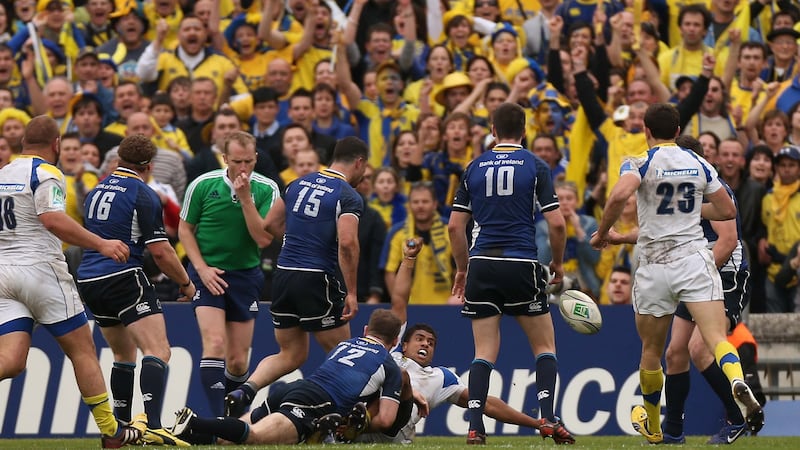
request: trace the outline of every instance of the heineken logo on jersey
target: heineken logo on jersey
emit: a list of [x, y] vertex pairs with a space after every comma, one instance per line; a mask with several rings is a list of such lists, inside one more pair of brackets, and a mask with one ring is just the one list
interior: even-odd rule
[[699, 169], [674, 169], [670, 170], [658, 169], [657, 168], [656, 173], [657, 178], [680, 177], [684, 177], [699, 176]]
[[64, 193], [59, 186], [53, 186], [51, 192], [52, 206], [60, 208], [66, 208], [65, 202], [65, 198]]

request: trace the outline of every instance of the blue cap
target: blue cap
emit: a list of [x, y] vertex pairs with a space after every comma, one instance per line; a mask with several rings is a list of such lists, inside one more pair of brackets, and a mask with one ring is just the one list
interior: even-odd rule
[[795, 146], [787, 146], [782, 148], [781, 148], [779, 152], [775, 155], [774, 160], [776, 164], [782, 157], [787, 157], [796, 161], [800, 162], [800, 150]]
[[498, 28], [494, 30], [491, 36], [491, 40], [492, 44], [493, 44], [499, 35], [504, 32], [509, 33], [516, 38], [518, 38], [518, 33], [511, 23], [505, 22], [501, 22], [503, 23], [498, 24]]

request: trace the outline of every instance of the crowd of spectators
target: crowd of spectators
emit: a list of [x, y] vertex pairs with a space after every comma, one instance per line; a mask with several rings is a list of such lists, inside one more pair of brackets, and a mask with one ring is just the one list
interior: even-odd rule
[[[598, 252], [588, 244], [608, 192], [618, 178], [621, 161], [647, 151], [642, 121], [648, 104], [671, 101], [679, 107], [683, 132], [701, 140], [706, 156], [736, 193], [751, 270], [751, 312], [790, 312], [800, 308], [796, 294], [800, 216], [800, 132], [799, 9], [797, 1], [745, 0], [676, 1], [672, 0], [338, 0], [21, 0], [0, 2], [0, 167], [21, 149], [23, 126], [35, 115], [46, 114], [57, 120], [62, 132], [59, 166], [68, 178], [68, 213], [80, 222], [85, 194], [116, 167], [116, 147], [126, 135], [143, 134], [158, 146], [151, 183], [163, 203], [167, 230], [180, 255], [179, 212], [187, 184], [202, 174], [224, 166], [219, 143], [234, 130], [246, 130], [255, 135], [258, 155], [256, 170], [282, 187], [329, 164], [337, 138], [359, 135], [370, 148], [368, 175], [357, 188], [368, 206], [360, 222], [359, 301], [388, 302], [405, 240], [420, 236], [425, 244], [417, 258], [410, 303], [443, 304], [455, 301], [450, 294], [454, 270], [446, 226], [454, 194], [466, 164], [491, 147], [492, 112], [503, 102], [516, 102], [527, 108], [528, 130], [524, 144], [550, 165], [568, 232], [564, 271], [579, 287], [602, 304], [629, 303], [630, 274], [636, 266], [635, 246], [613, 246]], [[263, 250], [262, 265], [268, 283], [281, 245], [276, 241]], [[616, 227], [624, 232], [636, 227], [636, 199], [631, 199]], [[549, 263], [545, 226], [537, 239], [542, 263]], [[160, 287], [174, 299], [178, 289], [166, 282]], [[157, 282], [164, 278], [155, 269], [150, 275]], [[64, 249], [73, 261], [74, 249]]]

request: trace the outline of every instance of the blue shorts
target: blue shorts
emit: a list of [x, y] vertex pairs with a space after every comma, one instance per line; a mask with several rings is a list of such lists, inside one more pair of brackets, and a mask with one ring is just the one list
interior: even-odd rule
[[274, 273], [272, 283], [273, 293], [271, 311], [274, 328], [288, 328], [299, 327], [305, 331], [310, 332], [322, 331], [337, 328], [348, 323], [340, 319], [344, 306], [345, 293], [340, 282], [337, 277], [321, 272], [282, 269], [278, 268]]
[[215, 307], [224, 310], [226, 314], [226, 321], [235, 322], [244, 322], [255, 319], [258, 313], [258, 304], [260, 297], [260, 292], [264, 283], [264, 276], [260, 267], [241, 270], [226, 270], [221, 277], [228, 285], [223, 295], [214, 295], [206, 288], [192, 264], [189, 264], [187, 271], [197, 290], [192, 302], [194, 307], [203, 306]]
[[547, 284], [544, 266], [536, 262], [472, 258], [469, 263], [465, 289], [465, 298], [461, 313], [463, 317], [474, 319], [490, 317], [501, 314], [513, 316], [534, 316], [549, 313], [548, 297], [546, 291]]

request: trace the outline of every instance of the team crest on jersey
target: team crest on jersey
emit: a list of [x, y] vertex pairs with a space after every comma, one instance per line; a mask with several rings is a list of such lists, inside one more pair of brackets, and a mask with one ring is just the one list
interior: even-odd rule
[[656, 171], [656, 177], [659, 178], [684, 177], [699, 176], [699, 170], [692, 168], [690, 169], [674, 169], [670, 170], [658, 169]]

